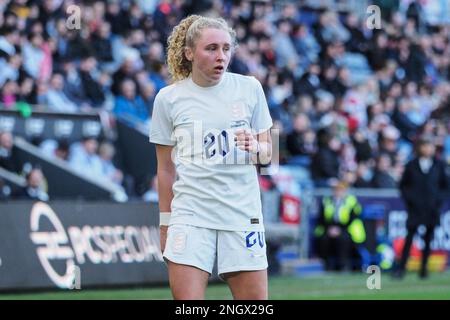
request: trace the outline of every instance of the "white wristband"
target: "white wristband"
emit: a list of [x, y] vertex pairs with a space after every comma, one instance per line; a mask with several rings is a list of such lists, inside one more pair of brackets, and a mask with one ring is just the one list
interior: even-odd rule
[[170, 219], [171, 213], [172, 212], [160, 212], [160, 221], [159, 225], [162, 226], [169, 226]]

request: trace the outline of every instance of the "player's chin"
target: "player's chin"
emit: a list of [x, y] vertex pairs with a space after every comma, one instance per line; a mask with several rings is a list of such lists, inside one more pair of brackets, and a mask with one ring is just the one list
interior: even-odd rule
[[218, 79], [220, 79], [223, 75], [225, 71], [225, 69], [213, 69], [211, 73], [211, 77]]

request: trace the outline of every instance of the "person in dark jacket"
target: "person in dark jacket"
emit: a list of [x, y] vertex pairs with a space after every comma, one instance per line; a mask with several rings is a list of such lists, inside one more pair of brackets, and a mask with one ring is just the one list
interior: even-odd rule
[[291, 157], [289, 161], [290, 164], [295, 164], [309, 166], [311, 161], [311, 156], [315, 153], [316, 149], [315, 142], [316, 136], [314, 131], [310, 127], [310, 121], [307, 115], [303, 113], [300, 113], [295, 116], [293, 123], [293, 131], [287, 135], [286, 145]]
[[417, 156], [406, 165], [405, 169], [400, 182], [400, 190], [408, 212], [407, 227], [408, 231], [400, 260], [393, 273], [394, 277], [401, 278], [403, 277], [413, 237], [420, 225], [425, 225], [426, 231], [424, 238], [425, 244], [422, 253], [422, 259], [419, 274], [422, 279], [427, 277], [427, 263], [430, 252], [430, 245], [436, 225], [439, 223], [441, 206], [445, 198], [448, 185], [445, 168], [445, 163], [435, 157], [435, 147], [432, 137], [428, 136], [423, 136], [418, 140], [417, 147]]
[[13, 136], [11, 132], [5, 131], [0, 131], [0, 167], [9, 171], [14, 172], [18, 172], [17, 160], [15, 157], [13, 146]]
[[387, 189], [392, 188], [397, 188], [397, 183], [391, 174], [393, 168], [392, 167], [391, 158], [386, 154], [380, 154], [376, 160], [376, 166], [373, 177], [371, 183], [373, 188], [383, 188]]
[[46, 179], [42, 172], [40, 168], [34, 167], [26, 176], [26, 186], [21, 189], [17, 194], [17, 198], [25, 199], [29, 199], [37, 201], [42, 201], [46, 202], [49, 201], [49, 196], [46, 191], [46, 183], [47, 185]]
[[80, 78], [84, 91], [89, 99], [92, 106], [95, 107], [101, 107], [105, 100], [106, 99], [104, 91], [100, 83], [92, 77], [91, 72], [96, 68], [97, 62], [96, 58], [93, 56], [87, 56], [82, 59], [80, 66], [80, 73], [79, 71]]
[[311, 162], [311, 167], [312, 177], [317, 187], [326, 187], [330, 186], [330, 181], [337, 178], [339, 174], [339, 170], [340, 166], [339, 161], [339, 151], [341, 147], [340, 141], [325, 130], [320, 130], [318, 133], [318, 150], [314, 155]]

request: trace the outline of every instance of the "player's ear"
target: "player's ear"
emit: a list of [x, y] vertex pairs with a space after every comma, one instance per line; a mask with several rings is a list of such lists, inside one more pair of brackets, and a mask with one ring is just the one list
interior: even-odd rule
[[188, 47], [185, 47], [184, 52], [186, 59], [191, 62], [193, 61], [193, 52], [192, 48]]

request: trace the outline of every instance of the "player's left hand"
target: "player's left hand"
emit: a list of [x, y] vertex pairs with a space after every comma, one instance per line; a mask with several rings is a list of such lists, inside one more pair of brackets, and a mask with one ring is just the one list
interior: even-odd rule
[[241, 129], [239, 129], [235, 131], [235, 145], [240, 149], [244, 151], [246, 151], [250, 153], [255, 154], [259, 151], [259, 144], [257, 140], [249, 130]]

